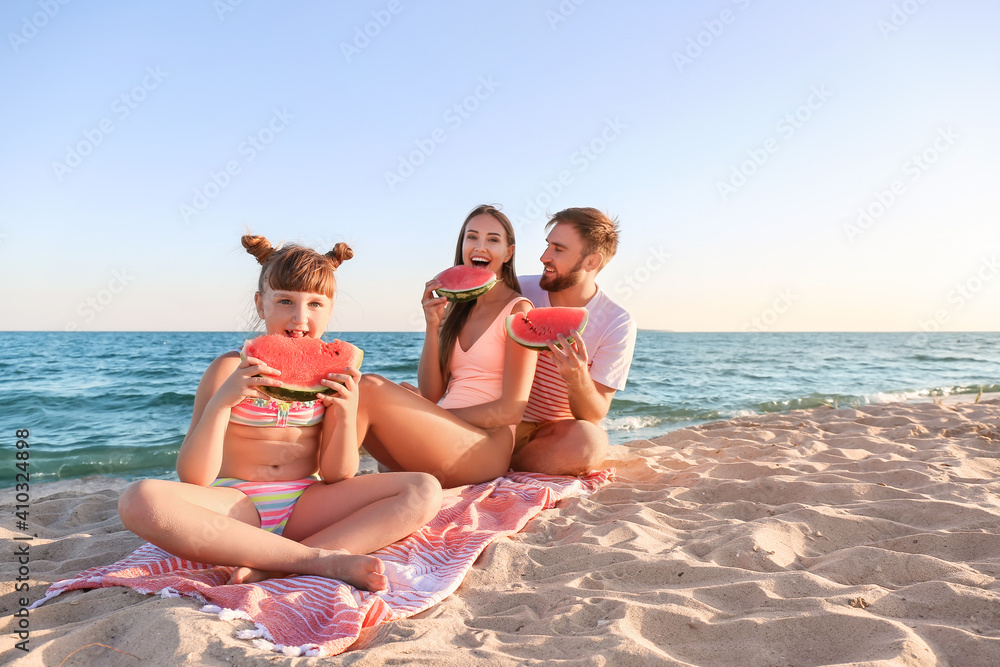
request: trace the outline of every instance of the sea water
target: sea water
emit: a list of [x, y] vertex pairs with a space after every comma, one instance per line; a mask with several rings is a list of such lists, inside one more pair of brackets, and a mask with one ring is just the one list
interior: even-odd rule
[[[614, 446], [634, 439], [649, 439], [678, 428], [738, 416], [827, 405], [843, 406], [964, 394], [1000, 391], [1000, 333], [680, 333], [640, 331], [626, 389], [616, 394], [604, 425]], [[245, 333], [0, 332], [0, 402], [8, 455], [0, 486], [13, 485], [15, 430], [29, 430], [31, 482], [38, 482], [100, 474], [129, 478], [150, 477], [174, 478], [174, 462], [190, 420], [196, 387], [207, 365], [222, 352], [242, 347]], [[415, 384], [423, 333], [343, 333], [336, 335], [365, 349], [364, 371]]]

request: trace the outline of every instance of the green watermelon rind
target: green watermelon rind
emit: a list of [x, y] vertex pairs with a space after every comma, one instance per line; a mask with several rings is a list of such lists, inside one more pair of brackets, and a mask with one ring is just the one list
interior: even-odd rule
[[[278, 387], [265, 385], [256, 387], [257, 390], [276, 400], [291, 402], [307, 402], [317, 400], [317, 394], [333, 394], [334, 390], [324, 385], [307, 386], [291, 385], [285, 385]], [[246, 339], [240, 353], [242, 361], [247, 358], [247, 348], [252, 339]], [[364, 355], [364, 351], [354, 346], [359, 352], [356, 365], [352, 364], [352, 367], [360, 369]], [[254, 377], [264, 377], [262, 374]], [[335, 342], [340, 340], [335, 338]]]
[[438, 295], [444, 297], [449, 301], [459, 303], [470, 301], [477, 299], [488, 291], [498, 282], [494, 279], [493, 281], [486, 285], [469, 290], [455, 291], [446, 290], [439, 288], [435, 290]]
[[333, 390], [323, 385], [319, 385], [318, 388], [312, 390], [308, 389], [267, 386], [257, 386], [258, 390], [276, 400], [290, 402], [308, 402], [317, 400], [317, 394], [332, 394]]
[[459, 303], [475, 300], [493, 288], [498, 281], [494, 273], [491, 279], [481, 285], [463, 290], [450, 290], [438, 287], [435, 291], [439, 296], [444, 297], [449, 301]]
[[[537, 342], [529, 341], [517, 335], [513, 330], [513, 326], [518, 318], [524, 318], [530, 315], [531, 311], [527, 313], [515, 313], [508, 316], [505, 320], [505, 326], [507, 334], [510, 338], [520, 345], [526, 348], [539, 351], [548, 349], [548, 341], [542, 342]], [[583, 311], [583, 318], [581, 324], [575, 330], [582, 334], [589, 320], [589, 312], [584, 308], [578, 309]], [[568, 344], [573, 344], [576, 340], [567, 332], [566, 337]], [[551, 340], [558, 348], [562, 345], [555, 339]]]

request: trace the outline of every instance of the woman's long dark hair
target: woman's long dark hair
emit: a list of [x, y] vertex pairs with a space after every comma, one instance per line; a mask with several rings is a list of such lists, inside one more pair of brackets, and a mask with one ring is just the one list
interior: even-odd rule
[[[449, 302], [443, 324], [439, 331], [439, 360], [442, 376], [446, 380], [455, 343], [477, 300], [472, 300], [465, 302]], [[476, 207], [468, 214], [461, 228], [456, 248], [454, 265], [463, 265], [463, 244], [467, 226], [470, 220], [479, 215], [486, 214], [496, 219], [503, 227], [508, 245], [515, 246], [515, 240], [513, 227], [509, 219], [497, 207], [485, 204]], [[516, 253], [512, 251], [510, 258], [502, 265], [500, 279], [506, 286], [518, 293], [521, 291], [514, 267]]]

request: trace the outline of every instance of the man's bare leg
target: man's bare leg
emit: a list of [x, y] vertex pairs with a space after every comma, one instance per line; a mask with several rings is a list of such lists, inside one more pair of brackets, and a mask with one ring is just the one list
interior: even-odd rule
[[513, 455], [511, 465], [515, 470], [555, 475], [577, 476], [599, 468], [608, 455], [608, 437], [605, 431], [597, 425], [587, 421], [567, 419], [547, 423], [534, 432], [530, 440]]

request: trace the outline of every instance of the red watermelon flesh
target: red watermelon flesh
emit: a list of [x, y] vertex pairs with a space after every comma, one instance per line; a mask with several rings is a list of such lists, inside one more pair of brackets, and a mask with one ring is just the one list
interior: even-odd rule
[[440, 287], [435, 290], [440, 296], [444, 296], [450, 301], [462, 302], [475, 299], [489, 291], [497, 283], [497, 276], [491, 269], [464, 265], [457, 265], [447, 269], [436, 276], [435, 280], [441, 283]]
[[574, 330], [582, 333], [587, 323], [589, 314], [586, 308], [578, 307], [541, 307], [532, 309], [525, 313], [513, 313], [506, 318], [506, 329], [508, 336], [521, 345], [530, 349], [541, 350], [546, 349], [549, 341], [556, 342], [560, 334], [566, 337], [569, 343], [573, 344], [574, 338], [570, 335]]
[[263, 336], [246, 341], [242, 353], [243, 358], [249, 356], [259, 359], [271, 367], [281, 371], [281, 376], [275, 376], [283, 382], [282, 387], [260, 386], [259, 390], [276, 399], [288, 401], [315, 401], [317, 393], [329, 393], [333, 391], [319, 382], [330, 373], [342, 373], [348, 368], [360, 368], [364, 354], [361, 349], [347, 342], [339, 340], [325, 342], [317, 338], [294, 338], [276, 334]]

